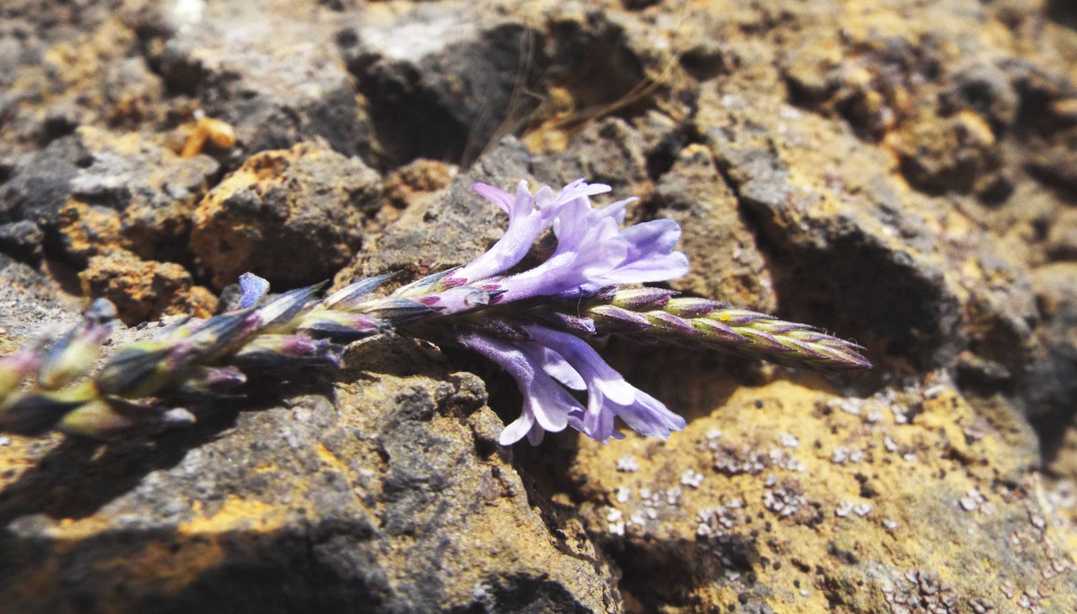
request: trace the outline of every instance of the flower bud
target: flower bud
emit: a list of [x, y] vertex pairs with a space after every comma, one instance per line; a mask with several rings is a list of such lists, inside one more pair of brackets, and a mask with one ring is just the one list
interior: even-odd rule
[[609, 303], [615, 306], [638, 311], [643, 310], [661, 309], [667, 304], [672, 296], [676, 294], [673, 290], [645, 287], [639, 288], [619, 290], [614, 293]]
[[258, 336], [240, 350], [232, 360], [240, 366], [267, 369], [294, 368], [302, 366], [315, 366], [327, 364], [338, 368], [342, 366], [342, 348], [326, 339], [313, 339], [305, 335], [279, 335], [270, 334]]

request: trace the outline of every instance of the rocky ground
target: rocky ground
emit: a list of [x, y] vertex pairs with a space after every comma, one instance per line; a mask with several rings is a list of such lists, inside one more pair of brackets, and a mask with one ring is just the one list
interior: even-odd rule
[[234, 276], [249, 269], [284, 287], [398, 269], [415, 275], [462, 263], [496, 239], [505, 220], [467, 190], [474, 179], [507, 186], [522, 178], [556, 184], [584, 176], [643, 198], [631, 216], [677, 218], [694, 272], [673, 287], [819, 325], [864, 344], [877, 367], [865, 376], [831, 378], [716, 356], [611, 345], [607, 352], [630, 378], [689, 419], [688, 429], [664, 442], [629, 437], [605, 446], [565, 433], [537, 447], [498, 448], [496, 434], [518, 409], [510, 383], [472, 357], [404, 339], [372, 340], [350, 350], [346, 372], [261, 387], [250, 399], [222, 405], [192, 430], [102, 445], [56, 437], [0, 437], [0, 603], [19, 612], [219, 611], [556, 612], [1075, 612], [1077, 600], [1077, 8], [1065, 0], [718, 1], [480, 2], [9, 0], [0, 7], [0, 352], [9, 352], [43, 326], [71, 323], [89, 296], [111, 298], [135, 333], [163, 314], [211, 314], [227, 301]]

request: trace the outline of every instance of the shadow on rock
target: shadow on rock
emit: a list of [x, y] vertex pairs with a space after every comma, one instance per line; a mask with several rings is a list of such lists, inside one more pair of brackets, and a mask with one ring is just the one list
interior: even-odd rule
[[0, 492], [0, 525], [5, 525], [24, 515], [43, 514], [52, 518], [82, 518], [92, 515], [105, 505], [133, 489], [151, 472], [175, 467], [189, 451], [215, 439], [234, 426], [240, 412], [261, 410], [280, 405], [281, 400], [308, 394], [316, 394], [332, 399], [332, 383], [323, 377], [282, 382], [255, 381], [251, 387], [252, 395], [235, 403], [195, 410], [200, 419], [194, 427], [151, 438], [121, 439], [105, 443], [73, 437], [65, 438], [16, 481]]

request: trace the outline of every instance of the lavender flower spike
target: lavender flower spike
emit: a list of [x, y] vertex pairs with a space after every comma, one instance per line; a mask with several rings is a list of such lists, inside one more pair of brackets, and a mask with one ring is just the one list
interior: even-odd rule
[[[674, 220], [660, 219], [624, 227], [627, 199], [596, 209], [589, 198], [611, 189], [580, 179], [557, 191], [543, 185], [533, 195], [523, 181], [512, 194], [482, 183], [473, 189], [509, 214], [508, 230], [487, 252], [463, 267], [431, 273], [383, 295], [373, 292], [392, 277], [391, 273], [360, 279], [318, 301], [324, 283], [292, 290], [268, 300], [269, 282], [251, 273], [241, 276], [239, 308], [202, 321], [189, 317], [162, 330], [160, 336], [119, 347], [96, 372], [93, 368], [116, 311], [108, 302], [95, 303], [75, 329], [57, 340], [43, 341], [0, 361], [0, 430], [35, 435], [56, 429], [79, 436], [108, 437], [147, 426], [157, 429], [193, 422], [194, 414], [167, 406], [170, 399], [229, 396], [247, 382], [247, 373], [292, 371], [305, 367], [342, 367], [344, 343], [387, 332], [458, 343], [496, 363], [514, 379], [524, 399], [521, 415], [500, 432], [499, 443], [508, 446], [524, 438], [537, 445], [547, 433], [573, 428], [600, 442], [619, 438], [617, 419], [643, 436], [665, 437], [686, 427], [684, 419], [626, 381], [588, 342], [601, 335], [618, 334], [677, 343], [697, 343], [785, 362], [820, 367], [869, 368], [861, 347], [807, 326], [654, 287], [623, 287], [673, 279], [688, 273], [687, 256], [675, 249], [682, 230]], [[542, 233], [552, 228], [558, 244], [547, 260], [528, 270], [510, 275]]]

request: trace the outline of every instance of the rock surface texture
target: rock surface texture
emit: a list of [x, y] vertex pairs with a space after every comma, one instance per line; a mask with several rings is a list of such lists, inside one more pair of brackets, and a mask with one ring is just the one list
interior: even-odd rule
[[462, 264], [496, 241], [507, 218], [469, 190], [474, 180], [510, 187], [521, 179], [557, 185], [580, 177], [613, 185], [616, 197], [639, 196], [630, 219], [674, 218], [693, 268], [674, 288], [820, 326], [864, 345], [876, 368], [863, 375], [828, 378], [731, 358], [612, 342], [604, 351], [626, 376], [688, 419], [688, 428], [665, 441], [628, 437], [603, 445], [562, 432], [536, 448], [497, 446], [497, 435], [519, 408], [511, 382], [474, 356], [403, 338], [374, 338], [349, 349], [346, 370], [258, 382], [249, 396], [217, 404], [192, 429], [104, 444], [59, 437], [0, 437], [0, 610], [16, 612], [699, 612], [982, 613], [1077, 612], [1077, 8], [1060, 0], [591, 2], [83, 0], [79, 2], [13, 0], [0, 5], [0, 349], [6, 355], [45, 328], [70, 326], [90, 298], [112, 299], [125, 325], [117, 340], [152, 333], [155, 319], [180, 312], [207, 315], [227, 303], [237, 274], [253, 270], [281, 290], [330, 278], [338, 287], [358, 276], [400, 270], [399, 281]]

